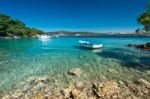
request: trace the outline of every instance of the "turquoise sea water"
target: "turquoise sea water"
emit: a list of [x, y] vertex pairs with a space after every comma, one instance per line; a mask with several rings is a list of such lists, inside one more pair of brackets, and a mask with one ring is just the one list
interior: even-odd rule
[[[15, 86], [21, 81], [32, 76], [51, 75], [57, 78], [63, 83], [67, 83], [68, 80], [67, 77], [68, 76], [67, 71], [73, 68], [79, 67], [83, 70], [85, 75], [80, 78], [83, 79], [88, 79], [93, 80], [95, 75], [103, 75], [110, 79], [125, 80], [135, 80], [141, 78], [143, 78], [150, 81], [150, 51], [146, 51], [138, 49], [126, 47], [130, 43], [144, 43], [150, 41], [150, 37], [60, 37], [46, 40], [42, 40], [35, 38], [13, 39], [0, 39], [0, 91], [13, 88]], [[97, 50], [89, 50], [80, 48], [78, 42], [80, 40], [86, 40], [90, 41], [94, 43], [104, 43], [104, 48]], [[114, 69], [118, 72], [116, 73], [109, 72], [109, 69]]]

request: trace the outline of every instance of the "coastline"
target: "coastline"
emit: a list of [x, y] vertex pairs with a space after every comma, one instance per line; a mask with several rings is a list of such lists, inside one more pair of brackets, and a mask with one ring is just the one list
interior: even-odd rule
[[[78, 35], [80, 36], [74, 35], [60, 35], [60, 37], [150, 37], [150, 35]], [[28, 38], [37, 38], [37, 36], [27, 37], [18, 37], [20, 36], [12, 37], [7, 36], [5, 37], [0, 37], [0, 39], [15, 39]], [[56, 35], [52, 35], [50, 36], [54, 36]]]
[[114, 32], [107, 33], [103, 33], [89, 32], [83, 32], [77, 31], [79, 32], [65, 31], [54, 31], [50, 32], [43, 32], [43, 33], [30, 36], [13, 35], [9, 36], [0, 36], [0, 39], [7, 39], [16, 38], [14, 39], [21, 38], [27, 38], [29, 37], [34, 38], [39, 36], [40, 35], [45, 35], [53, 37], [57, 37], [57, 36], [59, 37], [60, 36], [64, 37], [62, 36], [68, 37], [72, 36], [77, 37], [150, 37], [150, 34], [148, 33], [146, 33], [138, 34], [134, 32], [130, 33], [112, 33]]

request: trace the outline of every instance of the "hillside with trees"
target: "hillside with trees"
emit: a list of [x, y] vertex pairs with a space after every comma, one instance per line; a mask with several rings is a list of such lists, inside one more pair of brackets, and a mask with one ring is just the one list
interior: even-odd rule
[[44, 32], [35, 28], [30, 28], [26, 26], [23, 22], [17, 19], [14, 19], [7, 15], [3, 14], [0, 13], [0, 37], [11, 37], [15, 36], [24, 37], [30, 37], [34, 36], [38, 34], [42, 34]]

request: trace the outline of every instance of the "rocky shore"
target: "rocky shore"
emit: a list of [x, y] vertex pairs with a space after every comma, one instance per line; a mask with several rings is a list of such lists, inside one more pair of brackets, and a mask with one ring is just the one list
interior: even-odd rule
[[[82, 77], [82, 75], [83, 71], [79, 68], [74, 68], [69, 71], [68, 70], [68, 75], [70, 75], [74, 80], [74, 81], [69, 83], [68, 85], [61, 87], [58, 85], [62, 82], [54, 78], [50, 78], [49, 76], [33, 77], [31, 77], [24, 81], [19, 83], [21, 86], [17, 88], [10, 91], [4, 91], [0, 93], [0, 95], [1, 99], [149, 99], [150, 95], [150, 82], [146, 80], [142, 79], [142, 78], [136, 81], [129, 81], [111, 80], [102, 75], [101, 76], [101, 80], [97, 80], [90, 82], [92, 81], [88, 81], [84, 80], [80, 81], [78, 78]], [[54, 86], [50, 87], [52, 83], [52, 85]]]
[[0, 37], [0, 39], [13, 39], [11, 38], [17, 39], [22, 37], [18, 36], [13, 36], [9, 37], [10, 36], [6, 37]]
[[148, 42], [144, 44], [129, 44], [128, 47], [133, 47], [145, 50], [150, 50], [150, 42]]

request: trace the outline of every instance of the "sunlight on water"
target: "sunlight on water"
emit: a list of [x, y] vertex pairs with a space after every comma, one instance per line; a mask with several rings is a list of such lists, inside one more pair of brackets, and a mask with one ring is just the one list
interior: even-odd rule
[[[0, 90], [6, 89], [10, 89], [17, 86], [19, 82], [33, 76], [47, 75], [56, 77], [56, 78], [61, 80], [64, 84], [67, 83], [68, 77], [67, 71], [71, 69], [77, 67], [81, 68], [84, 72], [85, 75], [82, 76], [81, 79], [92, 79], [93, 81], [95, 75], [100, 76], [98, 75], [103, 75], [110, 79], [133, 80], [141, 78], [146, 78], [144, 79], [150, 80], [150, 76], [146, 73], [150, 70], [150, 52], [132, 48], [128, 48], [127, 45], [130, 43], [141, 43], [149, 41], [150, 37], [59, 37], [61, 38], [48, 39], [44, 39], [40, 40], [35, 38], [18, 39], [0, 40]], [[87, 40], [96, 43], [104, 43], [104, 48], [96, 50], [91, 50], [83, 49], [79, 47], [78, 40]]]

